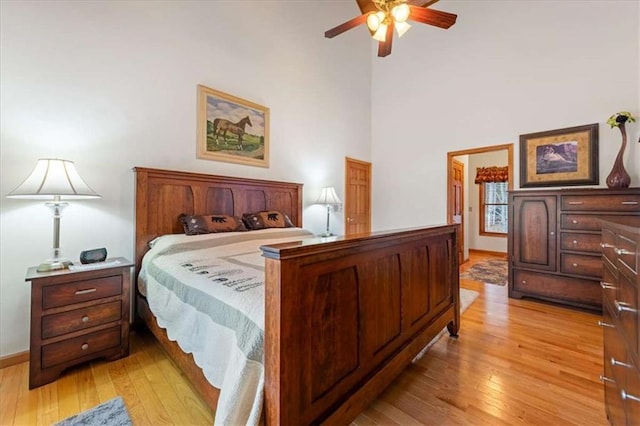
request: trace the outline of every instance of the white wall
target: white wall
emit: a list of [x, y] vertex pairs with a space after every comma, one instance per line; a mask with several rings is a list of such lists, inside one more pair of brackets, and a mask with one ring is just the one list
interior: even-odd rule
[[[370, 41], [367, 31], [350, 31], [331, 41], [323, 37], [324, 31], [354, 15], [358, 9], [352, 1], [330, 2], [253, 1], [140, 1], [136, 2], [2, 1], [0, 16], [1, 95], [0, 282], [0, 357], [28, 349], [30, 288], [24, 281], [26, 269], [49, 256], [52, 237], [51, 213], [39, 202], [8, 199], [3, 196], [20, 184], [41, 156], [73, 159], [80, 174], [102, 199], [74, 202], [63, 213], [60, 242], [68, 257], [76, 260], [81, 249], [106, 247], [111, 255], [132, 258], [134, 238], [133, 166], [144, 166], [305, 183], [305, 226], [320, 233], [324, 226], [324, 206], [312, 206], [322, 186], [335, 186], [343, 198], [344, 156], [370, 161], [371, 117], [371, 62]], [[271, 167], [261, 168], [196, 159], [196, 85], [200, 83], [271, 108]], [[332, 217], [332, 231], [343, 233], [341, 212]]]
[[[417, 23], [399, 40], [394, 40], [393, 53], [387, 58], [373, 60], [373, 134], [372, 159], [375, 164], [373, 210], [373, 229], [385, 229], [444, 222], [446, 218], [446, 152], [510, 143], [515, 145], [514, 189], [519, 187], [518, 147], [520, 134], [600, 122], [600, 186], [604, 186], [620, 146], [620, 132], [605, 125], [608, 117], [618, 111], [631, 111], [637, 118], [640, 114], [640, 49], [638, 1], [586, 1], [564, 0], [549, 1], [441, 0], [433, 8], [458, 14], [457, 23], [447, 31]], [[625, 162], [634, 186], [640, 186], [640, 146], [637, 142], [640, 126], [638, 122], [627, 126], [630, 139]], [[411, 200], [411, 209], [407, 213], [407, 200]]]
[[469, 162], [467, 171], [468, 185], [464, 188], [468, 195], [468, 202], [466, 212], [468, 219], [468, 248], [471, 249], [507, 253], [507, 241], [506, 234], [503, 236], [492, 236], [480, 235], [480, 208], [479, 185], [474, 183], [477, 169], [479, 167], [485, 167], [498, 166], [503, 167], [508, 165], [508, 150], [501, 150], [469, 155]]

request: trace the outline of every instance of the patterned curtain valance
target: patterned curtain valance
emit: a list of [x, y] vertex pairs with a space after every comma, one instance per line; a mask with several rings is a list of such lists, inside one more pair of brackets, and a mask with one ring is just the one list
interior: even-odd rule
[[508, 181], [508, 166], [499, 167], [497, 166], [490, 167], [478, 167], [475, 182], [477, 184], [485, 183], [506, 182]]

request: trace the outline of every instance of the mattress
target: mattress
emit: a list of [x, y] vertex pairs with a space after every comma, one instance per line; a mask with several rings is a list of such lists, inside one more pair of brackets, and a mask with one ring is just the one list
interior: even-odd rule
[[215, 424], [259, 424], [262, 409], [264, 378], [264, 260], [259, 247], [263, 245], [295, 241], [314, 236], [311, 232], [298, 228], [277, 228], [257, 231], [210, 234], [192, 236], [180, 235], [166, 235], [155, 240], [143, 260], [138, 280], [139, 289], [147, 298], [148, 304], [160, 327], [166, 329], [169, 339], [176, 341], [183, 351], [191, 354], [209, 382], [221, 391], [215, 416]]

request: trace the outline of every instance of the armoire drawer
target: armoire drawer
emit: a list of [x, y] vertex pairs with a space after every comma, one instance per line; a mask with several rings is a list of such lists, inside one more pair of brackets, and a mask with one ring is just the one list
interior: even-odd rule
[[582, 251], [596, 253], [601, 253], [601, 236], [598, 234], [590, 234], [570, 232], [562, 232], [561, 237], [561, 250], [567, 250]]
[[565, 253], [561, 253], [561, 259], [560, 266], [561, 272], [574, 275], [580, 275], [587, 276], [599, 279], [602, 277], [603, 270], [602, 257], [600, 256], [585, 255]]
[[635, 212], [640, 211], [640, 195], [636, 194], [623, 194], [613, 195], [604, 194], [600, 195], [591, 195], [587, 196], [579, 195], [563, 195], [561, 198], [561, 206], [562, 210], [586, 211], [614, 211]]
[[602, 304], [602, 293], [598, 281], [528, 271], [520, 270], [514, 270], [514, 283], [512, 283], [514, 290], [530, 295], [535, 295], [552, 299], [569, 301], [583, 305], [588, 305], [600, 308]]

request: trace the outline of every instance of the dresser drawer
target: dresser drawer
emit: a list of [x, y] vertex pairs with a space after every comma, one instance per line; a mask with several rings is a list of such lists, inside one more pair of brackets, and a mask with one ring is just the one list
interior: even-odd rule
[[615, 252], [618, 256], [619, 261], [623, 264], [629, 269], [624, 272], [629, 272], [633, 275], [637, 275], [638, 271], [638, 247], [637, 243], [623, 236], [618, 236], [616, 243], [616, 247]]
[[561, 272], [576, 275], [582, 275], [600, 279], [602, 277], [603, 269], [602, 258], [600, 255], [596, 256], [564, 253], [561, 253], [561, 259], [560, 266]]
[[587, 234], [579, 233], [563, 232], [561, 235], [561, 250], [567, 250], [584, 251], [588, 252], [599, 253], [601, 252], [601, 236], [598, 234]]
[[113, 302], [92, 306], [87, 308], [74, 310], [57, 314], [43, 316], [42, 321], [42, 338], [44, 339], [96, 326], [98, 325], [120, 320], [121, 316], [121, 301], [118, 300]]
[[617, 237], [615, 233], [608, 229], [604, 227], [601, 234], [601, 247], [603, 256], [612, 264], [617, 264], [617, 253], [615, 252], [617, 241]]
[[616, 298], [614, 302], [615, 315], [617, 315], [619, 324], [621, 325], [621, 334], [627, 341], [630, 349], [637, 353], [639, 352], [638, 341], [638, 289], [635, 283], [629, 281], [625, 274], [619, 273], [618, 278], [618, 290]]
[[98, 299], [111, 296], [116, 296], [122, 293], [122, 275], [116, 275], [114, 276], [104, 277], [88, 280], [73, 282], [66, 284], [54, 285], [43, 287], [42, 292], [42, 308], [45, 309], [62, 306]]
[[586, 211], [614, 211], [635, 212], [640, 211], [640, 195], [636, 194], [624, 194], [614, 195], [603, 194], [599, 195], [590, 195], [586, 196], [580, 195], [565, 195], [561, 196], [561, 210]]
[[561, 228], [569, 230], [578, 230], [601, 231], [601, 221], [604, 220], [624, 224], [632, 224], [640, 221], [640, 217], [636, 216], [632, 216], [584, 214], [572, 214], [566, 213], [561, 215]]
[[531, 295], [536, 295], [553, 299], [569, 301], [585, 305], [596, 307], [602, 307], [602, 293], [598, 282], [590, 280], [533, 272], [529, 271], [515, 270], [513, 286], [514, 290]]
[[612, 310], [614, 307], [613, 302], [616, 300], [618, 291], [618, 272], [616, 267], [605, 258], [603, 260], [603, 274], [602, 279], [600, 283], [603, 290], [603, 298], [607, 299], [610, 303]]
[[47, 368], [107, 349], [120, 346], [121, 329], [120, 325], [109, 329], [81, 336], [57, 343], [46, 345], [42, 347], [42, 367]]

